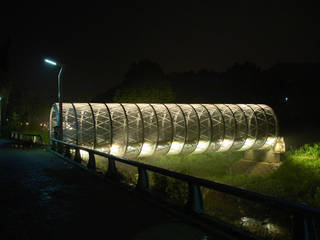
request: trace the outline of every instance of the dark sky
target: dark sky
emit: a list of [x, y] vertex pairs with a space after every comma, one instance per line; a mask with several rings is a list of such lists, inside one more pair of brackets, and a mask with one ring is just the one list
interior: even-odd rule
[[2, 7], [1, 32], [1, 43], [10, 35], [12, 39], [10, 50], [10, 68], [16, 80], [15, 86], [26, 89], [32, 89], [47, 97], [48, 101], [55, 101], [57, 69], [43, 64], [43, 58], [47, 56], [61, 60], [67, 66], [63, 81], [63, 94], [68, 101], [79, 100], [84, 97], [98, 94], [119, 83], [132, 62], [148, 58], [159, 63], [166, 73], [200, 69], [204, 68], [223, 71], [235, 62], [253, 61], [263, 68], [267, 68], [280, 61], [320, 61], [319, 8], [304, 1], [299, 4], [289, 1], [218, 1], [224, 3], [193, 1], [192, 5], [184, 1], [112, 1], [105, 1], [106, 5], [90, 5], [87, 0], [82, 6], [79, 1], [72, 6], [49, 1], [48, 5], [12, 5], [6, 9]]

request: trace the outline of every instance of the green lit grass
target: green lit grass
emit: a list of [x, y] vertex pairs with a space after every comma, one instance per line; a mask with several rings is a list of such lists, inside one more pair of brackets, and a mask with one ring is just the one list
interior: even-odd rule
[[[153, 157], [140, 159], [142, 162], [179, 172], [222, 183], [233, 186], [296, 202], [304, 203], [316, 207], [320, 207], [320, 148], [318, 143], [311, 145], [305, 145], [299, 148], [290, 150], [281, 157], [282, 163], [280, 167], [268, 176], [262, 177], [232, 174], [230, 170], [231, 166], [243, 157], [243, 153], [237, 152], [216, 153], [185, 156]], [[244, 216], [247, 216], [260, 221], [270, 218], [272, 223], [277, 225], [280, 230], [278, 233], [269, 231], [260, 226], [251, 226], [244, 228], [260, 236], [272, 239], [289, 239], [291, 234], [290, 230], [292, 225], [292, 216], [280, 211], [275, 210], [271, 210], [262, 205], [215, 191], [204, 188], [202, 188], [205, 212], [227, 222], [234, 224], [239, 227], [243, 227], [239, 223], [239, 219]], [[165, 198], [174, 204], [185, 205], [188, 195], [188, 185], [180, 181], [156, 174], [151, 174], [151, 191], [156, 194]]]
[[[244, 175], [232, 175], [229, 169], [232, 165], [243, 157], [243, 153], [239, 152], [234, 152], [216, 153], [195, 155], [183, 156], [173, 156], [151, 157], [138, 160], [140, 161], [171, 170], [210, 180], [219, 182], [249, 190], [297, 202], [305, 203], [312, 206], [320, 207], [320, 148], [319, 144], [307, 145], [307, 144], [299, 148], [290, 150], [281, 157], [282, 165], [271, 174], [265, 177], [250, 176]], [[166, 181], [166, 184], [170, 184], [170, 181]], [[165, 184], [162, 180], [161, 184]]]

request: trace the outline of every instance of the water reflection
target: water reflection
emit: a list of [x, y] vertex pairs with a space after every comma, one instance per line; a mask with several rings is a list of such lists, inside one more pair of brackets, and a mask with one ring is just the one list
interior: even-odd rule
[[240, 225], [248, 229], [253, 232], [262, 232], [260, 231], [266, 232], [269, 234], [275, 235], [284, 234], [284, 233], [283, 229], [279, 226], [271, 222], [270, 219], [258, 220], [254, 218], [248, 217], [241, 217], [240, 222], [239, 220]]

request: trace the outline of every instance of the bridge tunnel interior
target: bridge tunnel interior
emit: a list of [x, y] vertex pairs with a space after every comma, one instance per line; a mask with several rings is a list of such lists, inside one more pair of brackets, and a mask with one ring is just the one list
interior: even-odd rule
[[[195, 154], [207, 152], [236, 151], [244, 151], [254, 149], [271, 149], [276, 142], [278, 130], [277, 119], [273, 111], [269, 106], [261, 104], [168, 104], [98, 103], [63, 103], [63, 141], [94, 149], [117, 156], [133, 159], [158, 154], [162, 155]], [[50, 137], [55, 137], [53, 128], [58, 125], [59, 106], [56, 102], [52, 106], [50, 114]]]

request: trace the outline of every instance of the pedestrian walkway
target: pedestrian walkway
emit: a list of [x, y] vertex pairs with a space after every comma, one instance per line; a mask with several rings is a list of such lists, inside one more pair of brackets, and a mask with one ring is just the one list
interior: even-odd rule
[[80, 168], [65, 161], [44, 149], [16, 149], [12, 148], [9, 141], [0, 139], [0, 188], [1, 234], [0, 239], [109, 239], [186, 239], [214, 239], [192, 225], [187, 224], [170, 215], [148, 202], [144, 201], [135, 194], [120, 187], [116, 184], [105, 182]]

